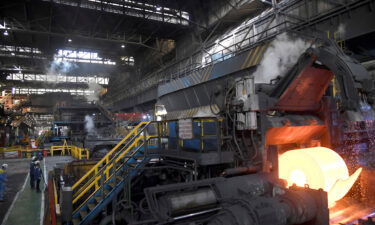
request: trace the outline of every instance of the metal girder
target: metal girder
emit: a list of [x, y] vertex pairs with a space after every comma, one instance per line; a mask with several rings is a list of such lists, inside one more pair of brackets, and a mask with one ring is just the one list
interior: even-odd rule
[[[353, 11], [352, 16], [357, 13], [359, 8], [363, 9], [369, 7], [371, 12], [371, 6], [374, 0], [350, 1], [343, 4], [336, 4], [332, 6], [332, 8], [315, 15], [310, 15], [302, 18], [303, 15], [293, 15], [292, 12], [297, 7], [305, 7], [308, 1], [291, 0], [285, 3], [277, 5], [277, 11], [262, 16], [250, 23], [247, 28], [243, 28], [244, 32], [245, 33], [255, 24], [262, 24], [264, 29], [259, 31], [259, 35], [253, 37], [257, 37], [257, 41], [263, 41], [267, 38], [270, 38], [279, 32], [264, 33], [261, 31], [270, 27], [272, 22], [274, 22], [276, 13], [285, 18], [291, 20], [290, 23], [284, 23], [286, 24], [283, 30], [288, 30], [305, 31], [312, 28], [313, 30], [325, 21], [327, 21], [334, 17], [336, 17], [348, 12]], [[134, 83], [122, 89], [121, 93], [115, 94], [115, 98], [112, 102], [124, 99], [137, 98], [141, 92], [146, 90], [152, 86], [157, 84], [160, 79], [169, 75], [166, 71], [159, 70], [140, 81], [135, 84]], [[177, 71], [184, 62], [185, 57], [182, 61], [176, 62], [173, 66]], [[238, 54], [246, 49], [250, 48], [255, 43], [251, 43], [235, 52]], [[193, 53], [192, 55], [196, 55], [200, 54], [206, 50], [206, 48]], [[208, 50], [213, 44], [206, 46]], [[318, 33], [322, 35], [326, 33]], [[356, 11], [351, 10], [356, 8]]]
[[282, 11], [283, 12], [278, 12], [281, 14], [287, 17], [289, 17], [293, 19], [300, 20], [298, 21], [306, 22], [306, 19], [303, 18], [299, 16], [295, 15], [293, 15], [289, 13]]
[[137, 1], [122, 1], [100, 0], [81, 0], [77, 2], [76, 0], [67, 0], [63, 1], [57, 0], [41, 0], [53, 4], [59, 4], [67, 6], [99, 11], [109, 13], [124, 15], [137, 18], [167, 23], [175, 24], [183, 26], [188, 26], [191, 21], [188, 15], [188, 13], [183, 11], [166, 7], [155, 5], [142, 3]]
[[328, 2], [338, 5], [345, 5], [345, 2], [341, 1], [333, 0], [327, 0]]
[[32, 29], [20, 22], [15, 18], [11, 18], [7, 17], [5, 19], [8, 32], [23, 33], [44, 35], [61, 37], [68, 38], [74, 38], [95, 41], [110, 42], [115, 43], [135, 45], [140, 46], [154, 50], [159, 51], [158, 49], [146, 44], [145, 44], [149, 39], [144, 40], [142, 35], [137, 36], [138, 40], [132, 37], [128, 38], [127, 35], [109, 34], [93, 35], [82, 32], [79, 34], [77, 33], [67, 32], [61, 29], [58, 31], [50, 31], [50, 29], [44, 26], [37, 22], [34, 22], [33, 25], [38, 27], [38, 29]]

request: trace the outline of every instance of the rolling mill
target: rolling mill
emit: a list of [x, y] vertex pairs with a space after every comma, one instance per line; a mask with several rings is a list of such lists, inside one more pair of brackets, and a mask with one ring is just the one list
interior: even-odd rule
[[191, 0], [187, 1], [165, 0], [1, 0], [0, 5], [0, 225], [281, 225], [375, 225], [375, 0]]

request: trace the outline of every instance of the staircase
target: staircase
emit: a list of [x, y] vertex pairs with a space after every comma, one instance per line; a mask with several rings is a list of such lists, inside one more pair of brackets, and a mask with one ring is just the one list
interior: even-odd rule
[[104, 116], [110, 120], [112, 122], [116, 122], [112, 113], [103, 106], [98, 102], [96, 104], [98, 108]]
[[52, 131], [45, 131], [37, 138], [36, 143], [36, 145], [39, 146], [45, 142], [46, 138], [47, 138], [51, 135]]
[[151, 159], [145, 155], [145, 151], [148, 147], [147, 143], [147, 139], [143, 134], [150, 122], [143, 122], [139, 124], [104, 157], [78, 181], [72, 186], [73, 192], [73, 225], [79, 225], [90, 224], [93, 219], [122, 191], [126, 183], [130, 181], [138, 172], [136, 169], [143, 167]]

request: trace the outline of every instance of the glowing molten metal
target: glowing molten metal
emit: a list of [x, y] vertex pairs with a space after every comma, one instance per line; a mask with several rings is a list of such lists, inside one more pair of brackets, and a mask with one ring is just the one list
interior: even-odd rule
[[353, 175], [349, 177], [348, 169], [343, 159], [334, 151], [328, 148], [322, 147], [309, 148], [287, 151], [279, 157], [279, 178], [287, 180], [289, 186], [294, 184], [301, 186], [308, 184], [310, 188], [315, 189], [321, 188], [328, 193], [328, 205], [333, 207], [334, 203], [344, 197], [356, 181], [362, 170], [360, 167]]

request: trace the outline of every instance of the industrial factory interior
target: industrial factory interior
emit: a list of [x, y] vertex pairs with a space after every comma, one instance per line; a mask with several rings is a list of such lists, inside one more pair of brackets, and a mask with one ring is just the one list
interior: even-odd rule
[[0, 225], [290, 225], [375, 225], [375, 0], [0, 0]]

